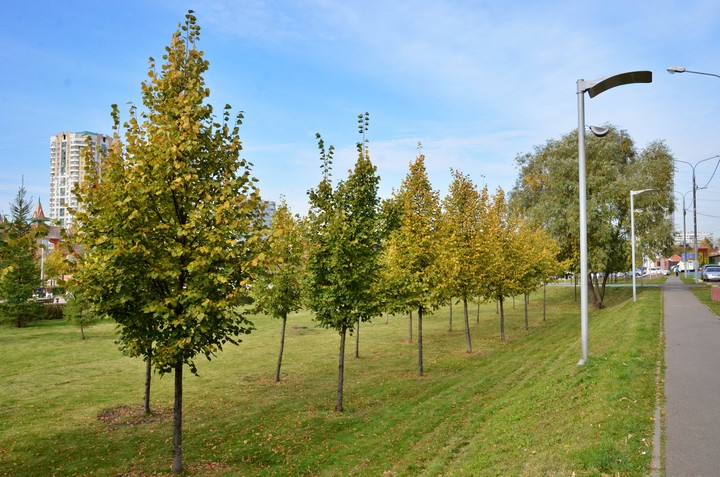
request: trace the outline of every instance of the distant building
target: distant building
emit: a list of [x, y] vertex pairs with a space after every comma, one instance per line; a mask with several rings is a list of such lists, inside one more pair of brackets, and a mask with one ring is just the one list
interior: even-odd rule
[[73, 188], [83, 180], [86, 165], [82, 153], [88, 139], [94, 151], [93, 160], [96, 166], [100, 164], [112, 141], [112, 137], [87, 131], [73, 133], [69, 132], [62, 132], [50, 138], [50, 191], [49, 216], [52, 221], [56, 221], [66, 228], [73, 224], [73, 216], [69, 214], [67, 207], [77, 209], [77, 201], [72, 193]]
[[276, 211], [276, 203], [273, 201], [265, 201], [264, 204], [265, 208], [264, 213], [264, 225], [269, 228], [271, 224], [272, 217]]

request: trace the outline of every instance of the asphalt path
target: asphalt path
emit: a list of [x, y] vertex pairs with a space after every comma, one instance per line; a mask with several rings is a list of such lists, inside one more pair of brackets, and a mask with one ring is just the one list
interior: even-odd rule
[[664, 286], [665, 362], [665, 419], [664, 423], [665, 443], [665, 477], [720, 477], [720, 319], [701, 303], [678, 277], [670, 276]]

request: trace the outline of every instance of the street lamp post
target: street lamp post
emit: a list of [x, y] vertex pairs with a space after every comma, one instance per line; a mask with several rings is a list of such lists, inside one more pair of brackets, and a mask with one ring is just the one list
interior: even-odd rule
[[634, 196], [647, 192], [653, 191], [656, 189], [644, 189], [642, 190], [631, 190], [630, 193], [631, 217], [631, 246], [632, 250], [631, 254], [632, 266], [631, 264], [632, 274], [633, 302], [636, 302], [636, 278], [635, 267], [636, 261], [635, 254], [634, 211]]
[[585, 128], [584, 95], [587, 91], [590, 99], [605, 91], [614, 87], [634, 83], [652, 83], [652, 71], [634, 71], [613, 75], [597, 80], [588, 81], [581, 79], [577, 80], [578, 110], [578, 150], [579, 172], [580, 252], [581, 298], [581, 334], [582, 356], [577, 365], [584, 365], [588, 358], [588, 304], [587, 221], [586, 196], [586, 171]]
[[[698, 283], [698, 255], [697, 232], [697, 220], [696, 197], [695, 166], [700, 163], [720, 156], [717, 155], [698, 162], [694, 165], [684, 161], [675, 160], [678, 162], [683, 162], [692, 166], [693, 174], [693, 204], [694, 226], [694, 252], [695, 257], [694, 262], [694, 276], [695, 283]], [[712, 73], [688, 70], [686, 68], [677, 66], [667, 68], [667, 71], [672, 74], [679, 73], [689, 73], [715, 77], [720, 79], [720, 75]]]
[[[698, 188], [696, 184], [696, 166], [703, 162], [718, 158], [720, 158], [720, 155], [715, 155], [699, 161], [693, 164], [689, 162], [677, 159], [673, 159], [673, 161], [688, 164], [692, 170], [692, 182], [693, 204], [693, 216], [694, 238], [694, 279], [695, 283], [699, 283], [698, 272], [699, 265], [698, 254], [697, 229], [697, 211], [696, 192]], [[701, 188], [703, 189], [707, 188], [707, 184]]]
[[683, 219], [683, 255], [682, 260], [685, 278], [687, 278], [688, 274], [687, 269], [687, 252], [686, 229], [686, 217], [687, 211], [686, 207], [685, 202], [686, 195], [693, 191], [689, 191], [684, 194], [675, 193], [678, 195], [681, 195], [682, 199]]

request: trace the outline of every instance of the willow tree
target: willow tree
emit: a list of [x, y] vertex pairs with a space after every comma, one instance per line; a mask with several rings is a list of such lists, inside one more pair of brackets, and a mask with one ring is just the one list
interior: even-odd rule
[[[641, 195], [643, 214], [638, 214], [635, 233], [647, 254], [665, 254], [671, 246], [671, 220], [674, 203], [672, 195], [673, 167], [672, 156], [666, 145], [659, 141], [651, 142], [644, 150], [638, 151], [627, 131], [611, 126], [609, 134], [601, 139], [588, 134], [586, 141], [587, 169], [587, 217], [588, 265], [591, 272], [602, 273], [602, 283], [593, 282], [590, 276], [581, 278], [589, 281], [590, 298], [595, 307], [602, 308], [607, 278], [614, 272], [627, 270], [630, 265], [630, 189], [656, 189], [654, 193]], [[574, 269], [578, 271], [579, 229], [577, 132], [571, 132], [558, 139], [554, 139], [528, 153], [516, 158], [520, 173], [512, 193], [512, 200], [534, 224], [542, 226], [560, 245], [560, 260], [574, 261]]]
[[376, 295], [380, 249], [379, 202], [377, 195], [379, 180], [364, 143], [358, 143], [358, 158], [347, 179], [334, 186], [331, 178], [333, 146], [326, 150], [322, 138], [318, 136], [323, 175], [318, 187], [309, 191], [310, 207], [308, 214], [307, 303], [321, 326], [338, 331], [340, 339], [337, 395], [335, 411], [343, 412], [344, 362], [346, 335], [356, 331], [358, 323], [369, 320], [381, 312], [381, 302]]
[[439, 230], [440, 211], [439, 194], [432, 187], [426, 172], [424, 155], [420, 154], [411, 165], [398, 194], [398, 199], [402, 205], [401, 226], [392, 232], [388, 241], [383, 262], [386, 279], [395, 288], [394, 299], [396, 306], [417, 310], [418, 331], [417, 335], [418, 347], [418, 373], [421, 377], [424, 373], [423, 358], [423, 341], [422, 328], [424, 315], [436, 309], [444, 300], [441, 288], [442, 276], [439, 266], [440, 235]]
[[280, 348], [275, 374], [275, 382], [279, 382], [285, 341], [287, 318], [289, 314], [297, 311], [302, 308], [302, 277], [304, 272], [303, 261], [303, 240], [300, 225], [288, 208], [284, 200], [278, 207], [271, 220], [271, 232], [266, 241], [265, 253], [268, 260], [267, 268], [259, 272], [251, 291], [257, 310], [282, 320]]
[[259, 263], [257, 247], [262, 233], [262, 203], [247, 161], [238, 157], [242, 148], [238, 133], [242, 115], [232, 118], [229, 105], [218, 120], [207, 100], [210, 94], [203, 77], [209, 66], [197, 46], [201, 31], [191, 10], [168, 46], [159, 70], [151, 57], [148, 78], [142, 85], [142, 113], [132, 105], [122, 140], [118, 108], [113, 106], [114, 140], [100, 168], [87, 168], [87, 179], [78, 192], [78, 239], [84, 252], [78, 265], [77, 278], [86, 298], [98, 313], [112, 317], [117, 322], [121, 345], [143, 355], [152, 351], [153, 364], [160, 374], [174, 373], [173, 472], [182, 472], [183, 369], [187, 365], [192, 373], [197, 374], [195, 359], [200, 354], [209, 359], [227, 343], [238, 344], [240, 335], [250, 332], [252, 325], [242, 313], [242, 306], [251, 302], [247, 291], [253, 267]]

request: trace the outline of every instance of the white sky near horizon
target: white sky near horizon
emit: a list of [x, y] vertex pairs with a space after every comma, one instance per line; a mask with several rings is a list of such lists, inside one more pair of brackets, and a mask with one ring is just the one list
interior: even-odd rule
[[[720, 75], [720, 3], [715, 0], [571, 2], [556, 0], [542, 2], [450, 0], [438, 1], [240, 0], [128, 0], [122, 3], [73, 0], [58, 3], [43, 0], [4, 3], [0, 26], [0, 212], [7, 213], [23, 178], [29, 195], [49, 212], [49, 137], [63, 131], [111, 132], [110, 104], [117, 103], [126, 118], [129, 101], [140, 105], [140, 83], [147, 77], [148, 57], [160, 58], [187, 10], [194, 9], [201, 29], [200, 45], [211, 65], [205, 80], [211, 91], [210, 101], [219, 115], [227, 102], [246, 116], [240, 132], [246, 157], [252, 164], [264, 198], [277, 201], [284, 195], [294, 213], [307, 212], [307, 191], [320, 181], [320, 165], [315, 132], [336, 147], [334, 178], [342, 179], [356, 158], [357, 114], [370, 112], [369, 148], [381, 178], [381, 197], [400, 187], [420, 141], [433, 186], [445, 195], [452, 167], [470, 175], [478, 185], [511, 190], [517, 177], [515, 158], [577, 128], [577, 79], [590, 80], [625, 71], [652, 70], [654, 83], [619, 87], [585, 102], [587, 124], [610, 123], [628, 131], [639, 150], [654, 140], [664, 140], [676, 158], [693, 164], [720, 153], [717, 130], [720, 123], [720, 78], [687, 73], [671, 75], [665, 69], [671, 65]], [[698, 186], [709, 185], [698, 193], [698, 231], [712, 233], [720, 240], [720, 173], [710, 179], [717, 162], [709, 159], [696, 167]], [[692, 190], [691, 166], [679, 162], [675, 179], [678, 230], [682, 231], [681, 195]], [[687, 216], [687, 231], [692, 232], [692, 209]]]

